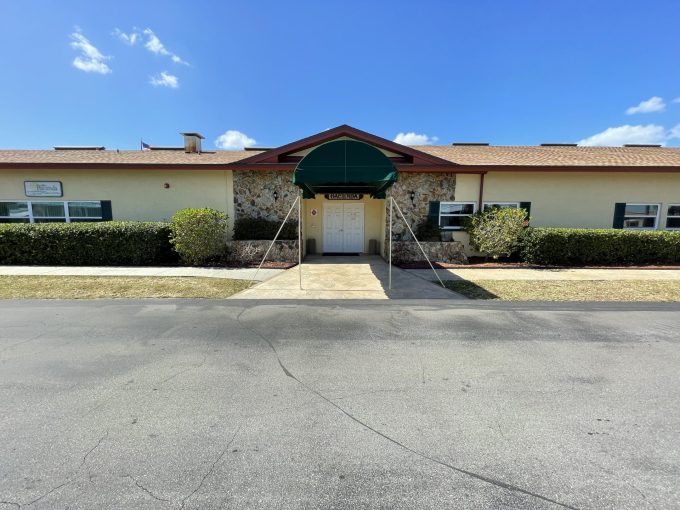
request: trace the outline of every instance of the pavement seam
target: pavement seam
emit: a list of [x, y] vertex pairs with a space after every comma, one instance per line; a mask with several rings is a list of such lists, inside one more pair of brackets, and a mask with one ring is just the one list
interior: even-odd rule
[[417, 456], [430, 461], [448, 469], [503, 489], [516, 492], [571, 510], [580, 510], [579, 508], [524, 489], [518, 486], [482, 475], [460, 468], [414, 449], [383, 433], [364, 422], [350, 413], [331, 399], [326, 396], [296, 377], [293, 373], [288, 370], [270, 339], [260, 333], [254, 329], [247, 326], [241, 321], [241, 317], [248, 308], [244, 307], [236, 318], [237, 322], [246, 329], [254, 333], [268, 344], [277, 359], [278, 363], [285, 375], [294, 380], [310, 392], [314, 394], [338, 410], [346, 416], [358, 424], [377, 435], [399, 447]]

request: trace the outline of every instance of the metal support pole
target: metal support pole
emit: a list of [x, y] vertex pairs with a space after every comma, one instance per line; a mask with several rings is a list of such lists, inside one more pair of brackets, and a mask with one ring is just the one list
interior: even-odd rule
[[302, 268], [301, 264], [302, 256], [302, 210], [301, 212], [302, 202], [301, 198], [302, 196], [302, 191], [300, 190], [298, 197], [298, 257], [299, 279], [299, 287], [302, 291]]
[[392, 286], [392, 226], [393, 204], [393, 198], [391, 195], [390, 198], [389, 225], [389, 243], [388, 266], [388, 289], [391, 290]]
[[405, 217], [398, 204], [396, 204], [397, 210], [400, 214], [409, 231], [416, 242], [421, 251], [434, 273], [442, 287], [446, 288], [444, 284], [435, 269], [429, 258], [426, 254], [420, 243], [417, 239]]
[[273, 246], [281, 232], [284, 226], [295, 206], [300, 199], [299, 195], [289, 210], [277, 232], [274, 239], [271, 243], [264, 256], [255, 273], [249, 283], [249, 287], [251, 287], [256, 278], [257, 275], [268, 255]]

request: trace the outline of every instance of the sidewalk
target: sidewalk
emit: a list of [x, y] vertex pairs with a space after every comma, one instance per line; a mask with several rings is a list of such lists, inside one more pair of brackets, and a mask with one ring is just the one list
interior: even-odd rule
[[[579, 268], [557, 269], [541, 269], [519, 268], [508, 269], [496, 268], [467, 268], [453, 269], [437, 269], [437, 273], [442, 280], [466, 280], [470, 281], [491, 280], [563, 280], [578, 281], [617, 280], [680, 280], [680, 269], [661, 269], [657, 270], [635, 269], [623, 269], [619, 268], [613, 269], [583, 269]], [[428, 280], [436, 280], [431, 269], [410, 269], [406, 272]]]
[[[0, 266], [0, 276], [106, 276], [169, 277], [201, 277], [246, 280], [252, 279], [256, 272], [256, 268], [205, 268], [183, 267], [109, 267], [87, 266]], [[257, 274], [257, 281], [265, 281], [284, 272], [284, 269], [261, 269]]]

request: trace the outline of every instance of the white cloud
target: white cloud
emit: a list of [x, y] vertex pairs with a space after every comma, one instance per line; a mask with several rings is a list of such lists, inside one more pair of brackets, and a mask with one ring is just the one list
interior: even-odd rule
[[256, 144], [256, 140], [237, 130], [228, 130], [218, 137], [214, 142], [217, 147], [223, 149], [236, 150], [254, 146]]
[[666, 106], [663, 99], [657, 96], [650, 97], [650, 99], [640, 102], [638, 106], [630, 107], [626, 110], [626, 115], [631, 115], [641, 113], [648, 113], [659, 112], [664, 110]]
[[153, 53], [165, 56], [169, 56], [173, 62], [186, 65], [190, 65], [188, 63], [172, 52], [168, 50], [160, 40], [151, 29], [147, 28], [143, 32], [147, 39], [144, 45], [147, 49], [149, 51]]
[[412, 132], [405, 133], [399, 132], [395, 137], [393, 141], [400, 144], [405, 145], [433, 145], [438, 141], [438, 137], [430, 137], [425, 134], [419, 134]]
[[664, 145], [669, 141], [676, 138], [680, 138], [680, 125], [676, 126], [670, 130], [667, 130], [662, 126], [654, 124], [646, 125], [626, 125], [615, 127], [611, 127], [601, 132], [579, 141], [578, 144], [582, 146], [620, 146], [626, 144], [659, 144]]
[[678, 97], [674, 99], [671, 101], [674, 103], [680, 103], [680, 97]]
[[92, 45], [88, 39], [78, 29], [69, 36], [72, 40], [71, 47], [80, 52], [80, 55], [74, 58], [72, 65], [77, 68], [85, 72], [92, 72], [102, 74], [107, 74], [113, 72], [105, 61], [112, 57], [103, 55], [96, 47]]
[[137, 29], [133, 28], [132, 32], [127, 34], [123, 32], [118, 28], [115, 28], [113, 34], [119, 38], [123, 42], [128, 45], [134, 46], [139, 39], [140, 35]]
[[179, 81], [177, 77], [168, 73], [165, 70], [158, 75], [150, 77], [150, 83], [155, 86], [160, 86], [172, 88], [178, 88], [179, 84]]

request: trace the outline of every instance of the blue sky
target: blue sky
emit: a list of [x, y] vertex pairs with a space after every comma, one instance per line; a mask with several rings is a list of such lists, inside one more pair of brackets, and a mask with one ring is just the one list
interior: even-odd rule
[[3, 67], [0, 83], [0, 148], [49, 148], [55, 145], [96, 145], [124, 149], [138, 148], [140, 138], [153, 145], [180, 145], [179, 131], [198, 131], [206, 136], [204, 148], [280, 145], [343, 123], [389, 138], [409, 142], [487, 141], [495, 145], [532, 145], [544, 142], [577, 142], [601, 144], [652, 143], [680, 146], [680, 40], [678, 33], [680, 2], [674, 1], [419, 1], [222, 1], [218, 2], [46, 1], [24, 0], [0, 5], [0, 55]]

